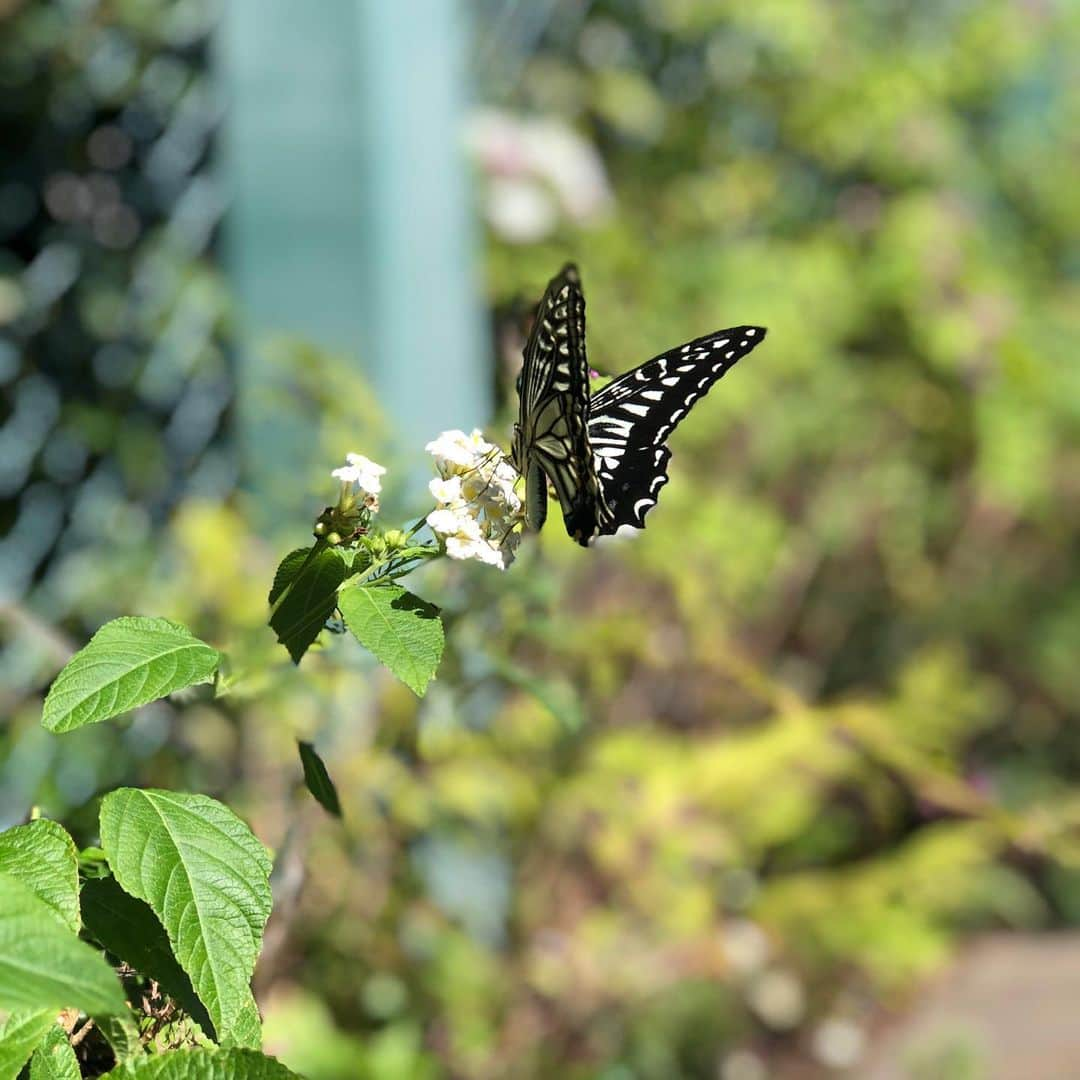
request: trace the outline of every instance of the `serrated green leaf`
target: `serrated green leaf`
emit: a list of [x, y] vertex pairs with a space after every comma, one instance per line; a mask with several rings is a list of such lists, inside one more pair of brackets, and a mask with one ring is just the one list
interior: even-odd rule
[[28, 1012], [13, 1013], [0, 1024], [0, 1080], [16, 1080], [33, 1051], [56, 1023], [58, 1009], [53, 1008]]
[[165, 791], [128, 789], [113, 791], [103, 799], [100, 815], [101, 842], [118, 883], [129, 893], [148, 904], [165, 929], [173, 953], [208, 1012], [219, 1037], [253, 1045], [257, 1036], [250, 1022], [253, 1012], [250, 982], [271, 905], [270, 860], [265, 849], [243, 821], [224, 805], [206, 796]]
[[358, 586], [342, 590], [338, 598], [338, 603], [348, 627], [358, 641], [418, 696], [423, 696], [441, 658], [444, 642], [444, 635], [438, 608], [420, 599], [398, 585], [378, 585], [370, 587]]
[[121, 617], [103, 625], [86, 646], [75, 655], [54, 680], [43, 707], [42, 725], [52, 732], [63, 733], [85, 725], [110, 719], [181, 689], [210, 680], [222, 659], [216, 650], [193, 636], [183, 625], [164, 619], [140, 617]]
[[81, 1080], [82, 1074], [68, 1035], [59, 1025], [54, 1024], [47, 1033], [35, 1052], [31, 1061], [30, 1080]]
[[113, 1051], [117, 1064], [133, 1057], [140, 1056], [144, 1051], [139, 1035], [139, 1031], [133, 1019], [133, 1014], [129, 1013], [119, 1016], [95, 1016], [96, 1026], [106, 1040]]
[[295, 549], [284, 556], [276, 570], [274, 578], [268, 597], [268, 604], [273, 606], [277, 599], [294, 580], [302, 568], [312, 549], [308, 547]]
[[306, 786], [318, 803], [331, 814], [340, 818], [342, 814], [340, 802], [335, 786], [320, 756], [310, 742], [298, 741], [298, 747]]
[[216, 1039], [214, 1027], [205, 1007], [196, 995], [189, 978], [174, 956], [165, 930], [149, 905], [126, 892], [113, 877], [85, 882], [82, 893], [83, 922], [86, 930], [103, 948], [141, 974], [159, 983], [163, 991], [177, 1003], [202, 1029], [209, 1038]]
[[31, 888], [54, 912], [62, 924], [73, 933], [78, 933], [80, 923], [78, 869], [78, 852], [71, 837], [58, 823], [47, 819], [38, 819], [25, 825], [14, 827], [0, 833], [0, 872], [12, 875]]
[[0, 873], [0, 1009], [19, 1010], [78, 1008], [92, 1015], [122, 1013], [127, 1007], [119, 982], [101, 954], [60, 924], [55, 911], [28, 886], [9, 874]]
[[164, 1054], [148, 1056], [129, 1061], [105, 1074], [104, 1080], [301, 1080], [298, 1076], [274, 1059], [251, 1049], [196, 1049], [174, 1051]]
[[305, 566], [304, 559], [296, 560], [297, 552], [290, 553], [279, 567], [271, 594], [271, 604], [278, 603], [270, 617], [270, 624], [295, 663], [299, 663], [306, 651], [318, 636], [337, 605], [337, 590], [351, 571], [335, 548], [316, 550]]

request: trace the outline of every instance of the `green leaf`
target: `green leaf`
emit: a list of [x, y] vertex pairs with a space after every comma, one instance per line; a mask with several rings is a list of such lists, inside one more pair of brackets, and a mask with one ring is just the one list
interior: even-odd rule
[[250, 1049], [195, 1049], [174, 1051], [131, 1060], [105, 1074], [103, 1080], [301, 1080], [297, 1075], [272, 1058]]
[[15, 1080], [33, 1051], [56, 1024], [57, 1008], [13, 1013], [0, 1025], [0, 1080]]
[[337, 817], [342, 817], [341, 807], [336, 788], [322, 760], [311, 743], [297, 740], [306, 786], [318, 803], [331, 814]]
[[326, 547], [316, 551], [306, 564], [307, 552], [299, 560], [300, 551], [291, 552], [279, 566], [270, 595], [271, 605], [277, 604], [270, 617], [269, 623], [295, 663], [299, 663], [306, 651], [318, 636], [337, 605], [337, 590], [350, 572], [350, 567], [335, 549]]
[[210, 680], [221, 661], [220, 654], [179, 624], [162, 618], [122, 617], [105, 624], [61, 671], [51, 686], [44, 705], [42, 725], [52, 732], [61, 733], [114, 717], [189, 686]]
[[140, 1039], [139, 1030], [134, 1021], [133, 1015], [130, 1011], [124, 1016], [99, 1016], [94, 1018], [97, 1028], [109, 1044], [118, 1063], [143, 1054], [144, 1050]]
[[379, 585], [371, 587], [354, 587], [342, 590], [338, 598], [338, 603], [348, 627], [358, 641], [418, 696], [423, 696], [441, 658], [444, 642], [443, 628], [437, 608], [423, 601], [398, 585]]
[[31, 1063], [30, 1080], [81, 1080], [82, 1073], [66, 1031], [58, 1025], [54, 1023], [34, 1053]]
[[216, 1040], [215, 1029], [205, 1007], [196, 995], [188, 975], [180, 966], [172, 952], [165, 930], [149, 905], [124, 891], [113, 877], [85, 882], [82, 893], [83, 925], [96, 941], [111, 954], [144, 976], [158, 982], [164, 992], [176, 1002], [201, 1028], [208, 1037]]
[[81, 941], [58, 921], [56, 912], [27, 885], [9, 874], [0, 873], [0, 1009], [14, 1010], [78, 1008], [92, 1015], [122, 1013], [127, 1007], [115, 974], [98, 951]]
[[234, 812], [210, 797], [165, 791], [124, 788], [112, 792], [103, 799], [100, 815], [101, 842], [118, 883], [129, 893], [148, 904], [165, 928], [173, 953], [209, 1013], [218, 1036], [253, 1045], [258, 1036], [250, 982], [271, 905], [270, 860], [264, 847]]
[[0, 833], [0, 872], [16, 877], [33, 890], [55, 913], [62, 925], [74, 933], [78, 932], [80, 924], [78, 871], [78, 853], [70, 835], [55, 821], [39, 819], [24, 825], [15, 827]]
[[282, 560], [277, 568], [268, 598], [269, 605], [273, 606], [278, 598], [297, 576], [303, 566], [311, 551], [310, 547], [291, 550]]

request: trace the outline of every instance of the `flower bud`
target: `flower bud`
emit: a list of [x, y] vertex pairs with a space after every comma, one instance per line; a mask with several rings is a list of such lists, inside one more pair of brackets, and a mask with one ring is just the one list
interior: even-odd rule
[[393, 529], [388, 531], [384, 534], [384, 538], [387, 548], [392, 551], [400, 550], [406, 546], [408, 540], [408, 536], [404, 531], [397, 529]]

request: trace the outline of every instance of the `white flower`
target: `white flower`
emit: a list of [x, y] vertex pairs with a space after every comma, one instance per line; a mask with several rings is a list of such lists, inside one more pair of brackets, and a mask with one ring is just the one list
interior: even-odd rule
[[432, 530], [443, 537], [467, 541], [480, 540], [483, 535], [479, 520], [469, 513], [465, 507], [456, 509], [444, 508], [435, 510], [427, 516], [427, 523]]
[[347, 464], [332, 471], [332, 476], [347, 484], [352, 482], [360, 490], [369, 494], [378, 494], [381, 490], [381, 477], [386, 473], [386, 469], [362, 455], [349, 452], [346, 456]]
[[464, 501], [461, 476], [452, 476], [447, 478], [437, 477], [429, 482], [429, 490], [437, 503], [445, 505], [453, 505]]
[[452, 558], [462, 560], [473, 559], [505, 569], [513, 559], [519, 537], [517, 529], [521, 521], [521, 501], [515, 490], [518, 474], [496, 446], [485, 439], [478, 428], [469, 434], [456, 430], [446, 431], [425, 447], [434, 458], [440, 475], [429, 483], [429, 489], [438, 506], [425, 519], [432, 530], [445, 544], [447, 554]]
[[474, 429], [468, 436], [461, 430], [453, 429], [444, 432], [436, 439], [426, 445], [425, 449], [435, 457], [437, 465], [444, 476], [450, 476], [476, 467], [480, 460], [490, 455], [494, 456], [501, 454], [497, 446], [485, 440], [479, 429]]

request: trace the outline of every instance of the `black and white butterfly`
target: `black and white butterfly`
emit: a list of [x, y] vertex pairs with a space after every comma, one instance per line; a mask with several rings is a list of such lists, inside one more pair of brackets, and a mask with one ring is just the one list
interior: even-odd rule
[[526, 480], [525, 519], [529, 528], [540, 529], [547, 515], [547, 481], [555, 488], [569, 536], [586, 547], [595, 536], [615, 533], [623, 524], [641, 528], [668, 478], [666, 468], [671, 455], [665, 441], [693, 406], [733, 365], [765, 339], [764, 327], [738, 326], [709, 334], [663, 353], [617, 378], [591, 397], [585, 343], [585, 304], [579, 275], [574, 264], [567, 264], [547, 286], [526, 344], [519, 386], [519, 418], [513, 432], [512, 459]]

